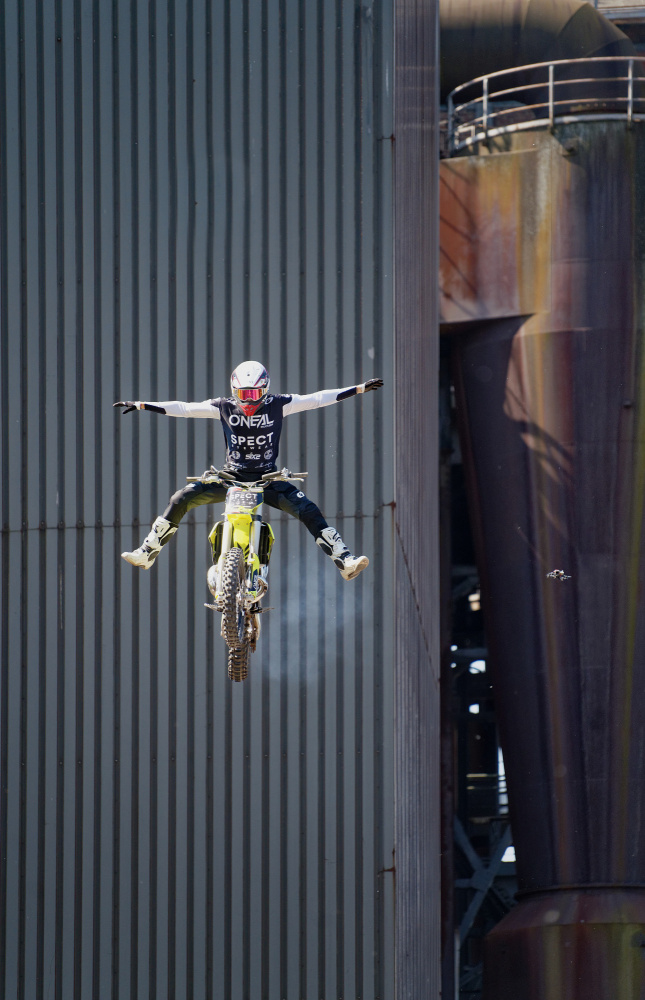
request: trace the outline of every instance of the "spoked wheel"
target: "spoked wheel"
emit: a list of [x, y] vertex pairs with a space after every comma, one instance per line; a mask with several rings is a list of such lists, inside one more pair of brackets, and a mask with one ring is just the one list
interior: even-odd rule
[[222, 630], [225, 641], [230, 651], [238, 651], [247, 644], [244, 602], [245, 573], [244, 556], [240, 548], [236, 547], [231, 549], [227, 553], [222, 575], [222, 597], [223, 613]]
[[236, 682], [240, 682], [245, 680], [248, 674], [249, 646], [247, 645], [238, 649], [229, 649], [228, 656], [228, 675], [231, 680]]

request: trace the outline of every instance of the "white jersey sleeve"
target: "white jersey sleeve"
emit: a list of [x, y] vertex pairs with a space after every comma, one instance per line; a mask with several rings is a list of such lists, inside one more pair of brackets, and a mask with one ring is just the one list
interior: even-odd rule
[[168, 416], [178, 417], [201, 418], [220, 419], [220, 409], [210, 400], [206, 400], [199, 402], [187, 402], [175, 400], [173, 401], [165, 401], [145, 403], [141, 404], [141, 408], [145, 409], [148, 405], [161, 408]]
[[346, 398], [356, 392], [356, 387], [347, 387], [343, 389], [322, 390], [318, 392], [305, 395], [291, 394], [291, 398], [290, 402], [286, 403], [283, 409], [283, 415], [286, 416], [295, 413], [327, 406]]

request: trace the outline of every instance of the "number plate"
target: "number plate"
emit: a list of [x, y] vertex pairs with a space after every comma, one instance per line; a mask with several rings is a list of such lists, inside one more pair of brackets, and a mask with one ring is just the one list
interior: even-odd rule
[[251, 491], [243, 490], [233, 487], [228, 490], [226, 498], [226, 508], [230, 510], [235, 509], [251, 510], [263, 502], [263, 494], [258, 491]]

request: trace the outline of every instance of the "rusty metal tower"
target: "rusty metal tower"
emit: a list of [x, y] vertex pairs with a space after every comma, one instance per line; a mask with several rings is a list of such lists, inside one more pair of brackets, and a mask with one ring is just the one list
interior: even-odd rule
[[486, 939], [485, 1000], [546, 1000], [553, 997], [630, 1000], [641, 996], [645, 979], [645, 841], [642, 835], [645, 743], [645, 606], [643, 602], [645, 471], [642, 454], [645, 429], [645, 212], [645, 91], [639, 54], [625, 49], [581, 59], [550, 58], [482, 76], [451, 94], [449, 156], [441, 165], [441, 272], [443, 332], [453, 336], [456, 387], [500, 730], [504, 746], [520, 902]]

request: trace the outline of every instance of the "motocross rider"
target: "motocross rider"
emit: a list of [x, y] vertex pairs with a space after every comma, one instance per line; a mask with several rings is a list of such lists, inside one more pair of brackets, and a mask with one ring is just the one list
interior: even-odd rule
[[[136, 410], [147, 410], [175, 417], [211, 418], [220, 420], [226, 442], [226, 461], [224, 469], [242, 482], [255, 482], [266, 473], [275, 472], [283, 417], [299, 412], [326, 406], [358, 394], [378, 389], [383, 385], [382, 379], [371, 379], [362, 384], [342, 389], [323, 390], [309, 395], [269, 394], [269, 374], [263, 365], [254, 361], [246, 361], [236, 367], [231, 376], [231, 397], [220, 397], [200, 402], [167, 401], [163, 402], [119, 401], [114, 406], [123, 408], [123, 414]], [[270, 481], [264, 488], [264, 500], [270, 506], [290, 514], [303, 522], [325, 554], [332, 559], [345, 580], [354, 579], [369, 563], [368, 557], [352, 555], [336, 529], [328, 525], [319, 508], [290, 482]], [[197, 482], [175, 492], [162, 516], [157, 517], [140, 547], [131, 552], [122, 552], [122, 558], [134, 566], [149, 569], [155, 561], [161, 549], [175, 533], [182, 517], [191, 509], [203, 504], [224, 502], [228, 487], [218, 484]]]

